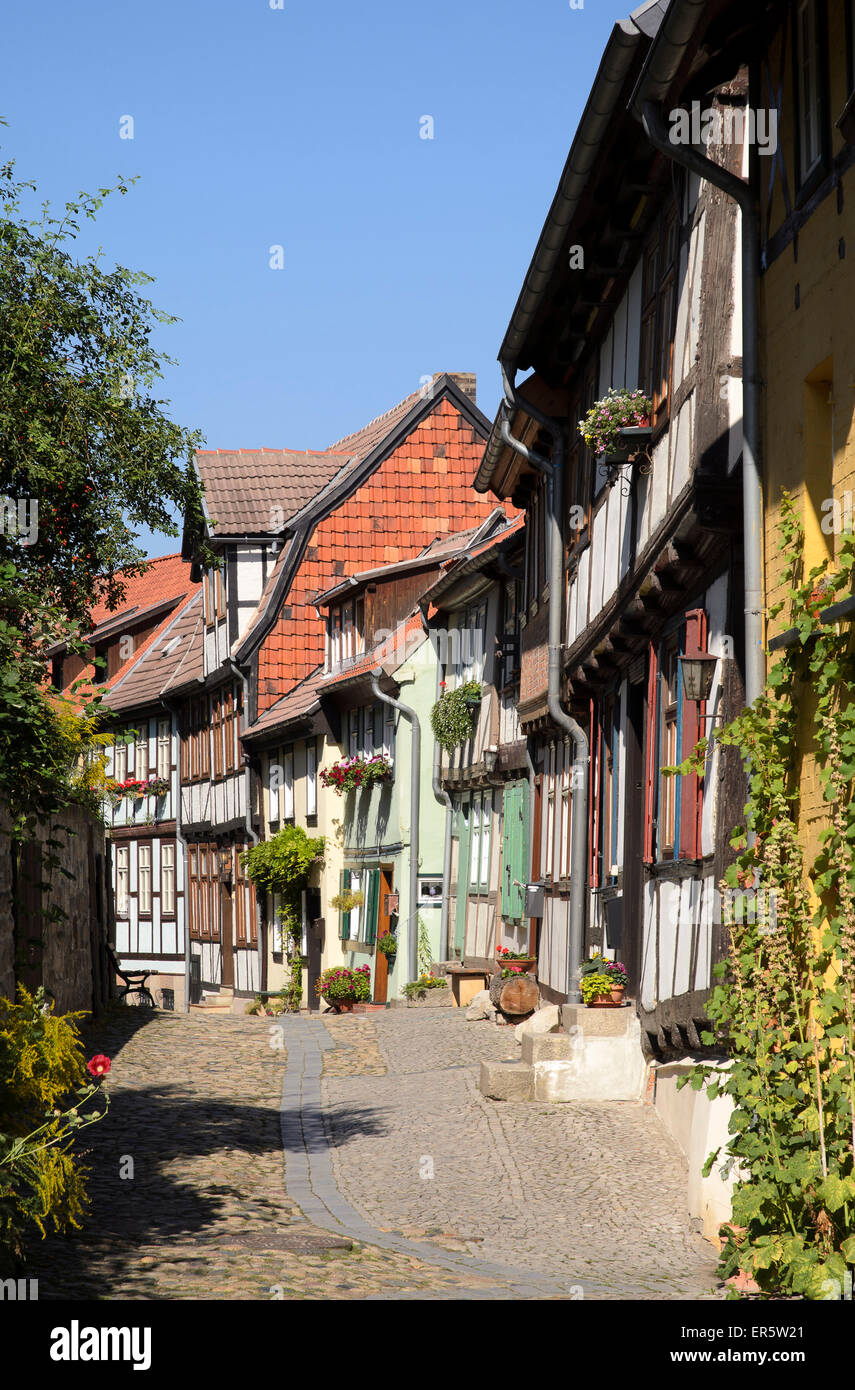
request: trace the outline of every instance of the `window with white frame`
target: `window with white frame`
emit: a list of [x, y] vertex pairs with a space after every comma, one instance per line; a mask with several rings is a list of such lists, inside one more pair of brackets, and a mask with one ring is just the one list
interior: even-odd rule
[[360, 750], [360, 710], [351, 710], [349, 716], [349, 742], [348, 749], [350, 757], [358, 757]]
[[151, 915], [152, 890], [151, 845], [142, 845], [138, 846], [138, 887], [139, 911], [141, 915]]
[[119, 846], [116, 850], [116, 915], [120, 918], [127, 918], [129, 911], [129, 846]]
[[127, 780], [128, 776], [128, 745], [123, 742], [114, 744], [113, 763], [113, 774], [114, 780], [121, 783]]
[[546, 757], [545, 772], [544, 776], [546, 809], [545, 816], [545, 850], [543, 858], [544, 872], [546, 877], [553, 878], [554, 829], [555, 817], [555, 784], [556, 750], [555, 743], [550, 743]]
[[471, 844], [470, 853], [470, 890], [477, 891], [479, 882], [480, 856], [481, 816], [481, 795], [475, 795], [472, 800]]
[[307, 816], [317, 816], [317, 781], [318, 759], [317, 746], [314, 740], [306, 744], [306, 806]]
[[[349, 938], [357, 941], [360, 937], [360, 927], [363, 916], [363, 906], [356, 904], [350, 910], [350, 917]], [[355, 893], [364, 891], [361, 872], [350, 872], [350, 884], [351, 892]]]
[[159, 779], [169, 780], [171, 775], [171, 723], [169, 719], [160, 719], [158, 723], [157, 742], [157, 775]]
[[165, 841], [161, 845], [161, 908], [162, 914], [171, 916], [175, 914], [175, 845]]
[[570, 831], [572, 812], [572, 765], [573, 761], [572, 748], [567, 740], [563, 745], [563, 766], [561, 780], [559, 850], [559, 874], [563, 879], [570, 876]]
[[294, 820], [293, 749], [289, 748], [284, 751], [283, 760], [282, 805], [282, 812], [284, 820]]
[[149, 773], [149, 754], [148, 729], [147, 725], [140, 732], [135, 745], [135, 777], [139, 780], [147, 780]]
[[393, 706], [383, 705], [384, 716], [383, 721], [383, 754], [390, 762], [394, 762], [395, 748], [395, 722], [396, 712]]
[[489, 888], [492, 815], [492, 805], [493, 795], [492, 791], [485, 791], [482, 796], [479, 885], [482, 892], [487, 892]]

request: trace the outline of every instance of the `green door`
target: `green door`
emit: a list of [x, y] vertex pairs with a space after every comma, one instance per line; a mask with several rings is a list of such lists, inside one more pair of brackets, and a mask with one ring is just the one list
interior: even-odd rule
[[470, 799], [466, 797], [461, 799], [456, 816], [457, 825], [458, 855], [457, 889], [454, 946], [457, 959], [462, 958], [464, 951], [469, 878], [470, 827], [471, 807]]
[[520, 921], [524, 915], [525, 887], [529, 874], [529, 784], [525, 779], [507, 785], [505, 790], [503, 806], [503, 856], [501, 890], [501, 913], [506, 919]]

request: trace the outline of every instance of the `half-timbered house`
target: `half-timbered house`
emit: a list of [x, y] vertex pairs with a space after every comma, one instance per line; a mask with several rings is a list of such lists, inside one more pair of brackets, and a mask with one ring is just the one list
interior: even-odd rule
[[[614, 28], [500, 351], [505, 393], [475, 484], [525, 505], [527, 514], [519, 715], [535, 761], [532, 878], [545, 886], [542, 916], [534, 919], [541, 993], [556, 1002], [577, 996], [581, 955], [598, 948], [626, 963], [647, 1046], [657, 1052], [697, 1045], [720, 934], [717, 890], [743, 785], [741, 767], [713, 748], [700, 775], [671, 778], [661, 769], [681, 762], [717, 717], [742, 706], [745, 664], [741, 470], [743, 449], [737, 208], [717, 187], [692, 175], [654, 146], [630, 106], [666, 11], [648, 4]], [[642, 391], [652, 402], [651, 419], [611, 460], [593, 455], [580, 436], [579, 423], [610, 388]], [[720, 112], [745, 106], [745, 76], [731, 70], [708, 83], [708, 106]], [[711, 687], [696, 701], [684, 680], [688, 660], [695, 656], [716, 656]], [[743, 168], [744, 143], [726, 142], [721, 123], [708, 155], [737, 176]]]

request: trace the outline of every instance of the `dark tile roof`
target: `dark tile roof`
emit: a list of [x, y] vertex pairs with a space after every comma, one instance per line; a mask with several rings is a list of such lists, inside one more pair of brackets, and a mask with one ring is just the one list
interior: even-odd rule
[[107, 707], [118, 712], [156, 703], [161, 696], [201, 675], [203, 670], [203, 609], [201, 592], [197, 590], [176, 613], [170, 614], [151, 636], [146, 643], [102, 690]]
[[289, 723], [313, 713], [319, 706], [319, 686], [324, 674], [321, 666], [265, 712], [247, 731], [244, 737], [251, 739], [257, 736], [285, 726]]
[[238, 450], [199, 451], [196, 456], [196, 466], [205, 487], [205, 507], [213, 534], [235, 535], [276, 532], [315, 497], [348, 463], [349, 453], [339, 451], [306, 452], [289, 450], [268, 449]]

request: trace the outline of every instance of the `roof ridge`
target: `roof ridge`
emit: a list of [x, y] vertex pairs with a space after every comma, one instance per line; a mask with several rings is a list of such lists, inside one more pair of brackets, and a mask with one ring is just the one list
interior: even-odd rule
[[368, 430], [373, 426], [378, 424], [398, 411], [406, 402], [411, 401], [422, 395], [421, 389], [407, 394], [386, 411], [382, 412], [358, 428], [341, 437], [330, 446], [327, 452], [337, 452], [338, 446], [352, 439]]

